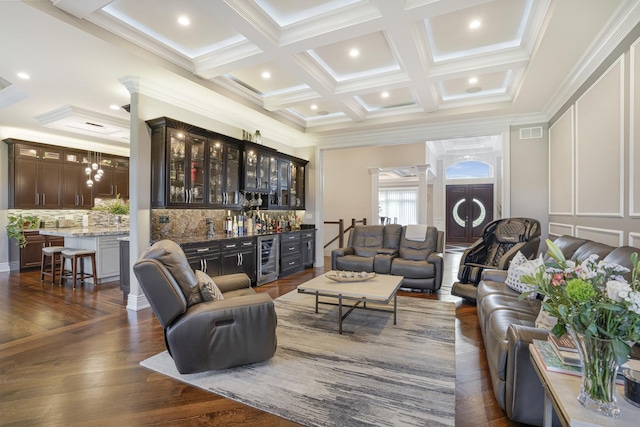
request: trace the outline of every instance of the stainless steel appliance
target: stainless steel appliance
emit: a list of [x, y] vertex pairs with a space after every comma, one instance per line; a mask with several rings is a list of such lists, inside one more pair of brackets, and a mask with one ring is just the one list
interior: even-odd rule
[[258, 286], [271, 282], [277, 279], [279, 274], [279, 235], [266, 235], [264, 236], [259, 236], [257, 240], [258, 241], [257, 260], [257, 270], [258, 274], [257, 281]]

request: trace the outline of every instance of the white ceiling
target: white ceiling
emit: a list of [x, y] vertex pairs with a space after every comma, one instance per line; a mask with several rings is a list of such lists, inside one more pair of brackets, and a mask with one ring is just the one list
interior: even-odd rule
[[[79, 134], [125, 149], [128, 141], [128, 113], [107, 107], [128, 104], [128, 93], [118, 79], [136, 75], [178, 92], [185, 79], [200, 86], [202, 90], [223, 95], [322, 143], [323, 139], [347, 143], [357, 133], [386, 131], [501, 119], [514, 123], [549, 119], [602, 60], [614, 42], [621, 40], [640, 20], [639, 0], [154, 0], [43, 0], [34, 2], [0, 1], [0, 137], [56, 135], [59, 140]], [[31, 80], [20, 80], [15, 74], [21, 71], [30, 73]], [[191, 21], [187, 27], [177, 21], [182, 15]], [[479, 22], [478, 28], [469, 28], [473, 20]], [[354, 48], [360, 53], [356, 56], [349, 55]]]

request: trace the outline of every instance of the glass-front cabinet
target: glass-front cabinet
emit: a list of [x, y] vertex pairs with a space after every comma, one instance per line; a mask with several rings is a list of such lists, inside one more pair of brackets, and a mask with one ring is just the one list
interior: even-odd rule
[[221, 138], [218, 138], [209, 140], [209, 152], [208, 156], [209, 168], [209, 187], [208, 206], [225, 207], [237, 206], [240, 202], [240, 164], [241, 152], [238, 147], [225, 141]]
[[184, 205], [205, 206], [205, 178], [206, 174], [204, 161], [207, 145], [207, 138], [202, 136], [171, 129], [169, 133], [167, 152], [169, 168], [169, 205]]
[[147, 122], [151, 129], [151, 206], [155, 208], [176, 207], [230, 209], [240, 208], [243, 199], [262, 200], [261, 207], [275, 209], [304, 209], [304, 170], [306, 161], [280, 153], [270, 148], [242, 141], [167, 118], [161, 117]]
[[303, 210], [305, 207], [305, 190], [304, 186], [305, 178], [305, 166], [292, 161], [291, 163], [290, 184], [290, 209]]
[[290, 161], [286, 159], [273, 156], [271, 156], [269, 170], [269, 203], [268, 207], [272, 209], [287, 209], [289, 206], [289, 187], [290, 189], [289, 175]]
[[270, 157], [268, 153], [261, 152], [252, 147], [246, 147], [245, 150], [244, 173], [244, 191], [251, 192], [258, 192], [265, 193], [269, 192], [269, 171]]

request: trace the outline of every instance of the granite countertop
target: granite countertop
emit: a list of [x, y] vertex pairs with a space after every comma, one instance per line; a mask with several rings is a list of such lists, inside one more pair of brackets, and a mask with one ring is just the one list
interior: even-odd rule
[[42, 235], [46, 235], [68, 237], [88, 237], [111, 236], [120, 236], [129, 234], [129, 227], [90, 227], [86, 228], [78, 227], [76, 228], [43, 228], [38, 230]]
[[[230, 235], [223, 233], [216, 233], [212, 238], [205, 234], [201, 235], [194, 235], [174, 237], [167, 237], [167, 239], [171, 240], [180, 245], [195, 243], [202, 243], [218, 241], [223, 241], [233, 239], [249, 238], [294, 232], [303, 231], [316, 228], [305, 228], [305, 229], [281, 232], [257, 233], [250, 233], [242, 235]], [[159, 241], [155, 240], [150, 243], [152, 243]]]

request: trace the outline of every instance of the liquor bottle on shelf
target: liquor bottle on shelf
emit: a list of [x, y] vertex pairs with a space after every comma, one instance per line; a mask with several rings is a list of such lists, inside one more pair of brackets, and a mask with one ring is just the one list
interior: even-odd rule
[[232, 228], [232, 233], [233, 235], [237, 235], [238, 233], [238, 225], [237, 216], [234, 215], [233, 219]]

